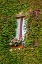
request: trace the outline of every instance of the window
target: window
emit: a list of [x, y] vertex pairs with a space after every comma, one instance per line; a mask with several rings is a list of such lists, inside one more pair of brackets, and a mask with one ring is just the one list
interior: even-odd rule
[[21, 18], [17, 18], [17, 26], [16, 33], [16, 37], [19, 41], [19, 37], [20, 39], [22, 37], [24, 40], [24, 34], [27, 32], [24, 30], [24, 26], [25, 22], [24, 17], [19, 17]]

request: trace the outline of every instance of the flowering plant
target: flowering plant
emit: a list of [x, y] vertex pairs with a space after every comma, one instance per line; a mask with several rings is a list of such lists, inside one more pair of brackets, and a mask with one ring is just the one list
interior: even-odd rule
[[21, 44], [22, 44], [22, 39], [21, 37], [18, 41], [15, 37], [12, 41], [11, 39], [11, 42], [8, 44], [11, 46], [17, 46]]

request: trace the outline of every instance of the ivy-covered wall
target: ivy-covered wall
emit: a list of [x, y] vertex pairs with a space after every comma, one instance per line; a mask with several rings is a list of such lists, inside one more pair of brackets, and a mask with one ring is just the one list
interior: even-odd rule
[[[29, 44], [33, 44], [33, 43], [35, 39], [36, 37], [38, 41], [39, 39], [42, 40], [42, 17], [41, 19], [42, 15], [40, 12], [41, 11], [34, 10], [32, 11], [31, 11], [26, 19], [27, 22], [26, 23], [27, 32], [25, 38], [27, 43]], [[37, 15], [36, 17], [36, 13], [37, 11]], [[36, 43], [37, 44], [39, 41]], [[35, 11], [36, 11], [36, 12], [35, 13]], [[35, 40], [35, 42], [36, 42], [36, 41]], [[41, 42], [41, 41], [40, 40], [40, 42]]]
[[[8, 0], [0, 0], [0, 64], [3, 64], [4, 63], [3, 60], [5, 57], [5, 55], [6, 57], [8, 53], [9, 55], [9, 43], [11, 40], [12, 39], [16, 36], [16, 31], [17, 25], [15, 13], [16, 13], [16, 9], [14, 7], [14, 3], [12, 1]], [[12, 56], [7, 56], [10, 57]], [[5, 63], [7, 64], [7, 62]], [[13, 4], [12, 5], [12, 3], [13, 3]]]
[[[6, 0], [2, 0], [4, 1], [0, 2], [0, 47], [2, 47], [7, 45], [11, 39], [15, 37], [16, 35], [16, 30], [17, 24], [15, 14], [15, 10], [13, 13], [12, 5], [11, 7], [10, 2], [6, 2]], [[1, 46], [1, 45], [2, 45], [3, 46]], [[0, 49], [1, 49], [2, 48], [0, 48]]]
[[[42, 4], [41, 3], [42, 1], [37, 1], [33, 0], [35, 1], [31, 1], [30, 5], [31, 5], [29, 8], [28, 12], [29, 12], [28, 16], [26, 18], [26, 26], [27, 32], [25, 38], [27, 43], [30, 44], [34, 45], [34, 44], [38, 45], [38, 43], [41, 43], [42, 39]], [[37, 43], [35, 38], [37, 38], [38, 42]]]
[[[16, 27], [17, 27], [17, 23], [16, 23], [16, 15], [15, 14], [23, 11], [23, 14], [24, 12], [29, 12], [32, 9], [34, 11], [34, 10], [40, 10], [40, 14], [38, 15], [38, 21], [36, 21], [34, 20], [35, 17], [34, 17], [30, 15], [30, 16], [27, 16], [28, 20], [27, 21], [30, 22], [28, 23], [29, 26], [29, 23], [30, 23], [30, 31], [26, 33], [30, 36], [27, 36], [26, 41], [29, 43], [31, 39], [32, 40], [32, 38], [34, 37], [34, 35], [37, 35], [40, 38], [39, 40], [39, 43], [41, 42], [42, 43], [42, 39], [41, 38], [42, 38], [42, 0], [0, 0], [0, 64], [23, 64], [21, 63], [20, 58], [19, 56], [21, 56], [21, 55], [18, 54], [17, 55], [13, 55], [14, 53], [12, 52], [11, 54], [9, 50], [9, 45], [8, 44], [9, 43], [11, 37], [12, 38], [15, 37], [16, 34]], [[30, 33], [30, 31], [31, 31], [32, 34], [28, 34], [28, 33]], [[20, 54], [22, 53], [22, 55], [24, 54], [22, 52]], [[36, 59], [33, 59], [32, 61]], [[37, 26], [36, 24], [38, 24]], [[28, 39], [28, 37], [30, 38]], [[14, 51], [17, 52], [17, 51]], [[25, 62], [22, 62], [25, 63]], [[35, 30], [35, 29], [37, 29]], [[25, 59], [24, 60], [25, 61]], [[30, 60], [31, 61], [31, 59]], [[38, 28], [39, 27], [39, 28]], [[34, 34], [35, 33], [35, 34]], [[29, 42], [28, 42], [29, 41]], [[41, 48], [40, 48], [41, 49]], [[24, 50], [23, 51], [24, 51]], [[16, 53], [15, 53], [16, 54]], [[23, 56], [22, 56], [23, 57]], [[28, 57], [28, 56], [27, 56]], [[41, 57], [40, 58], [41, 58]], [[29, 61], [28, 61], [29, 62]], [[35, 64], [35, 63], [34, 63]]]

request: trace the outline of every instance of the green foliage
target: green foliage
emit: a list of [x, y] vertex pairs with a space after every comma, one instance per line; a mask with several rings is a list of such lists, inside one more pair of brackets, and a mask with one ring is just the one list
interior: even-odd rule
[[[27, 17], [26, 21], [27, 20], [26, 27], [28, 29], [26, 34], [27, 34], [27, 37], [26, 37], [26, 42], [30, 43], [31, 42], [32, 43], [33, 42], [35, 37], [38, 37], [39, 40], [40, 37], [42, 38], [42, 18], [41, 18], [42, 16], [41, 16], [42, 14], [39, 13], [39, 15], [37, 16], [37, 18], [35, 18], [35, 16], [32, 16], [31, 13], [30, 16], [28, 14], [29, 18]], [[34, 10], [34, 11], [36, 11]], [[38, 19], [37, 18], [38, 18]], [[37, 20], [36, 20], [37, 19]]]
[[[2, 57], [0, 57], [1, 58], [1, 62], [0, 63], [3, 64], [3, 63], [5, 64], [9, 63], [8, 64], [10, 63], [11, 64], [25, 64], [25, 63], [29, 64], [27, 63], [32, 64], [30, 63], [35, 64], [40, 63], [38, 64], [42, 63], [42, 59], [40, 51], [41, 53], [41, 51], [39, 47], [36, 48], [36, 47], [32, 49], [31, 47], [28, 47], [24, 48], [20, 50], [16, 49], [15, 51], [13, 47], [13, 51], [11, 52], [7, 51], [9, 52], [5, 55], [2, 55]], [[4, 58], [3, 59], [3, 57], [4, 57]]]
[[[42, 44], [41, 46], [42, 38], [42, 12], [41, 14], [42, 10], [42, 0], [31, 0], [33, 1], [29, 0], [0, 0], [0, 64], [27, 64], [25, 63], [30, 64], [38, 64], [36, 63], [41, 64], [42, 62], [41, 61], [42, 57], [41, 52]], [[17, 25], [16, 20], [16, 15], [14, 14], [21, 12], [21, 11], [25, 12], [30, 11], [31, 8], [33, 12], [35, 10], [40, 10], [40, 14], [38, 16], [38, 21], [35, 21], [34, 18], [36, 17], [31, 18], [33, 17], [30, 15], [27, 16], [27, 21], [26, 25], [27, 23], [26, 28], [28, 29], [26, 38], [26, 42], [30, 44], [32, 42], [33, 42], [35, 36], [39, 37], [38, 38], [38, 43], [41, 43], [39, 44], [38, 44], [38, 48], [34, 48], [33, 50], [29, 49], [29, 47], [27, 47], [19, 51], [17, 50], [15, 51], [14, 49], [14, 52], [9, 52], [9, 45], [8, 44], [12, 38], [14, 38], [16, 34], [16, 29]], [[28, 24], [30, 28], [29, 30], [28, 28]]]
[[[17, 22], [16, 23], [15, 10], [13, 9], [13, 7], [12, 7], [13, 5], [12, 6], [10, 2], [8, 2], [7, 0], [3, 0], [0, 2], [0, 64], [3, 64], [4, 61], [4, 64], [6, 63], [6, 64], [8, 64], [8, 61], [5, 61], [3, 60], [7, 56], [8, 57], [7, 55], [9, 51], [9, 43], [11, 39], [16, 36], [16, 27], [17, 27]], [[5, 60], [8, 60], [8, 58], [6, 58]], [[9, 56], [9, 57], [11, 57]], [[5, 55], [6, 55], [6, 56]], [[2, 59], [2, 60], [1, 59]]]
[[[26, 22], [26, 28], [28, 29], [26, 34], [25, 39], [28, 44], [32, 44], [33, 43], [35, 37], [38, 37], [38, 39], [40, 39], [40, 37], [42, 38], [42, 18], [41, 17], [42, 17], [42, 12], [41, 13], [42, 9], [41, 6], [42, 6], [41, 1], [39, 1], [38, 0], [36, 1], [34, 0], [34, 1], [31, 1], [31, 3], [30, 4], [31, 6], [29, 7], [30, 9], [28, 16], [26, 17], [26, 20], [27, 22]], [[38, 14], [37, 14], [37, 17], [35, 11], [37, 11]], [[37, 10], [38, 10], [38, 11]], [[38, 42], [39, 42], [39, 41]]]

